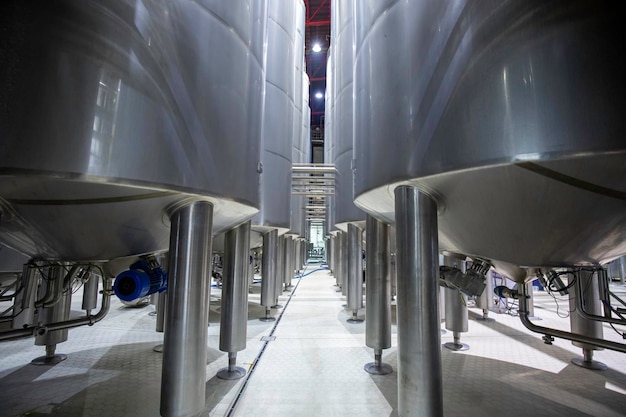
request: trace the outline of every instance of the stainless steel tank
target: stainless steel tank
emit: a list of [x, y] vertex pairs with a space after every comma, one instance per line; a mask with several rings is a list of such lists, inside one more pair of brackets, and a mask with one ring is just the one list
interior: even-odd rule
[[515, 266], [562, 266], [605, 263], [626, 253], [626, 158], [625, 123], [622, 111], [626, 105], [621, 60], [624, 51], [621, 19], [626, 8], [622, 2], [521, 1], [481, 2], [457, 1], [393, 2], [386, 0], [358, 1], [355, 82], [356, 112], [355, 117], [356, 205], [388, 223], [394, 221], [393, 189], [402, 184], [414, 186], [438, 201], [439, 249], [490, 259], [498, 269], [525, 281], [525, 274], [515, 274]]
[[294, 85], [295, 69], [293, 64], [295, 52], [295, 15], [296, 3], [292, 1], [269, 0], [266, 60], [266, 78], [261, 160], [262, 170], [260, 187], [261, 201], [260, 213], [253, 219], [253, 230], [278, 229], [281, 235], [290, 229], [291, 205], [291, 186], [292, 140], [294, 117], [294, 100], [295, 96]]
[[263, 84], [263, 25], [259, 25], [257, 2], [246, 0], [233, 2], [201, 1], [57, 1], [44, 3], [3, 2], [0, 11], [0, 24], [4, 28], [0, 72], [0, 133], [2, 140], [0, 155], [0, 241], [33, 257], [75, 260], [101, 260], [168, 249], [170, 224], [165, 209], [188, 199], [205, 199], [214, 205], [214, 230], [215, 234], [254, 214], [259, 204], [258, 188], [259, 142]]
[[[304, 116], [303, 107], [303, 75], [305, 74], [304, 61], [304, 50], [305, 18], [306, 12], [303, 0], [292, 0], [295, 4], [295, 17], [294, 21], [295, 29], [293, 67], [294, 65], [294, 76], [292, 80], [294, 87], [294, 114], [292, 136], [292, 159], [294, 163], [305, 163], [304, 144], [302, 140], [303, 120]], [[303, 196], [292, 196], [291, 217], [291, 226], [288, 234], [295, 236], [305, 236], [305, 204]]]
[[[334, 94], [333, 84], [334, 78], [334, 69], [333, 49], [332, 42], [327, 52], [326, 82], [325, 101], [324, 128], [324, 164], [332, 164], [335, 156], [335, 139], [333, 134], [334, 128], [333, 118]], [[337, 231], [335, 224], [335, 196], [333, 195], [327, 198], [325, 202], [326, 208], [325, 221], [326, 235], [336, 235]], [[331, 23], [331, 39], [334, 39], [334, 25]], [[331, 22], [334, 22], [334, 15], [331, 15]], [[333, 11], [332, 7], [335, 3], [330, 4]]]
[[354, 14], [354, 0], [335, 1], [333, 12], [335, 28], [335, 36], [331, 39], [334, 66], [333, 77], [333, 100], [334, 106], [329, 110], [333, 112], [334, 128], [333, 134], [334, 148], [333, 158], [331, 162], [335, 164], [336, 171], [335, 226], [346, 232], [350, 222], [358, 224], [362, 229], [365, 225], [365, 213], [355, 206], [353, 199], [354, 182], [353, 167], [353, 140], [359, 140], [353, 136], [354, 111], [353, 80], [355, 39]]

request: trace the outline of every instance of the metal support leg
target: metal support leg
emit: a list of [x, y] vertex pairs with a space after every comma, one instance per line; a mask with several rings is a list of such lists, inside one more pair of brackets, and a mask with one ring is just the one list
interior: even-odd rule
[[[581, 281], [576, 286], [575, 296], [570, 298], [570, 326], [573, 333], [579, 334], [599, 339], [603, 339], [603, 330], [601, 322], [588, 319], [577, 313], [577, 308], [576, 297], [582, 297], [583, 303], [587, 312], [598, 315], [602, 315], [598, 281], [595, 277], [595, 273], [590, 271], [578, 271], [576, 279]], [[593, 360], [593, 350], [601, 350], [598, 346], [574, 341], [572, 344], [583, 349], [583, 358], [574, 358], [570, 361], [576, 365], [593, 370], [606, 370], [607, 366], [604, 363]]]
[[348, 250], [347, 263], [348, 261], [347, 300], [348, 307], [352, 312], [352, 317], [346, 321], [350, 323], [360, 323], [364, 321], [358, 318], [358, 312], [363, 306], [363, 287], [362, 248], [362, 230], [351, 222], [348, 226]]
[[443, 400], [440, 331], [438, 308], [438, 245], [437, 206], [435, 200], [413, 187], [401, 186], [395, 189], [395, 210], [397, 249], [397, 278], [398, 368], [398, 412], [400, 417], [443, 417]]
[[21, 279], [20, 290], [17, 294], [14, 303], [16, 307], [21, 307], [20, 314], [13, 318], [12, 325], [12, 329], [23, 329], [35, 324], [34, 319], [35, 308], [34, 304], [37, 291], [39, 278], [37, 275], [37, 269], [34, 263], [31, 261], [23, 265], [23, 271]]
[[285, 289], [287, 290], [292, 287], [292, 281], [294, 276], [295, 264], [295, 242], [292, 237], [288, 237], [286, 241], [285, 250]]
[[461, 342], [461, 332], [468, 332], [468, 311], [467, 306], [463, 304], [465, 296], [456, 289], [444, 288], [445, 296], [445, 302], [446, 314], [445, 325], [446, 329], [453, 332], [453, 342], [448, 342], [444, 344], [445, 348], [455, 351], [465, 351], [469, 349], [468, 345]]
[[367, 267], [366, 272], [366, 345], [374, 350], [375, 361], [364, 366], [365, 371], [371, 374], [385, 375], [392, 372], [392, 367], [382, 362], [382, 350], [391, 347], [391, 297], [390, 274], [389, 226], [368, 215], [366, 222], [367, 239], [366, 244]]
[[205, 408], [207, 331], [208, 325], [211, 271], [212, 235], [212, 219], [213, 207], [209, 202], [197, 201], [176, 210], [171, 216], [171, 225], [168, 284], [168, 303], [165, 327], [160, 412], [163, 417], [195, 416]]
[[[45, 286], [52, 286], [54, 293], [60, 293], [58, 302], [52, 306], [40, 308], [39, 316], [39, 320], [41, 324], [57, 323], [69, 320], [71, 305], [71, 282], [69, 289], [64, 288], [63, 282], [65, 278], [65, 269], [63, 264], [50, 266], [48, 269], [49, 273], [47, 282], [44, 279]], [[55, 365], [67, 359], [67, 355], [63, 354], [56, 354], [56, 345], [67, 340], [68, 336], [68, 329], [61, 330], [51, 330], [36, 334], [35, 345], [45, 346], [46, 354], [32, 360], [30, 364], [37, 365]], [[47, 293], [47, 288], [42, 285], [42, 290]]]
[[[165, 327], [165, 320], [167, 308], [167, 291], [158, 294], [158, 300], [156, 306], [157, 310], [155, 330], [160, 333], [164, 333]], [[161, 343], [153, 347], [153, 351], [159, 353], [163, 353], [163, 344]]]
[[250, 247], [250, 232], [251, 222], [248, 221], [225, 233], [224, 272], [221, 305], [220, 340], [220, 350], [229, 354], [229, 366], [218, 371], [217, 378], [228, 380], [238, 379], [244, 376], [246, 372], [244, 368], [235, 366], [237, 352], [245, 349], [246, 345], [248, 306], [248, 282]]
[[278, 236], [277, 253], [276, 273], [275, 290], [275, 304], [271, 307], [277, 309], [283, 307], [278, 304], [278, 298], [283, 292], [284, 272], [285, 268], [284, 265], [285, 259], [284, 252], [285, 240], [285, 236]]
[[496, 320], [489, 317], [489, 311], [493, 309], [494, 305], [493, 298], [494, 290], [492, 271], [491, 273], [491, 269], [486, 275], [486, 286], [483, 292], [477, 301], [477, 306], [482, 309], [483, 316], [476, 319], [485, 322], [492, 322]]
[[534, 315], [534, 291], [532, 287], [532, 283], [530, 282], [526, 282], [528, 283], [521, 284], [517, 284], [519, 288], [519, 286], [525, 286], [526, 294], [528, 294], [527, 302], [528, 308], [528, 316], [529, 320], [542, 320], [542, 318]]
[[341, 273], [340, 277], [341, 281], [341, 292], [343, 296], [347, 297], [348, 285], [348, 272], [349, 268], [348, 255], [348, 246], [349, 248], [347, 232], [340, 232], [341, 236], [341, 260], [340, 269]]
[[270, 309], [276, 302], [276, 271], [278, 231], [275, 229], [267, 232], [263, 235], [262, 273], [261, 288], [261, 305], [265, 307], [266, 315], [258, 320], [266, 322], [277, 320], [273, 317], [270, 317]]

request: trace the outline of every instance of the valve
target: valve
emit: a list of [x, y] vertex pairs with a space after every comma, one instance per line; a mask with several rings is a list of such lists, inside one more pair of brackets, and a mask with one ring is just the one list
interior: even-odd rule
[[147, 296], [157, 292], [164, 292], [167, 288], [167, 275], [155, 259], [151, 258], [144, 258], [132, 264], [129, 269], [117, 275], [114, 285], [114, 291], [118, 298], [124, 301], [130, 302]]

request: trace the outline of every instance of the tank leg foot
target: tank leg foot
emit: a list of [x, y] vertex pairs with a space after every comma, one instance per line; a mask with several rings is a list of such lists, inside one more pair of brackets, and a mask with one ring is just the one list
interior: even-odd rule
[[476, 318], [476, 320], [484, 322], [493, 322], [496, 320], [488, 316], [489, 312], [489, 310], [487, 309], [483, 309], [483, 316], [478, 318]]
[[353, 316], [345, 321], [349, 322], [347, 323], [362, 323], [364, 320], [357, 317], [358, 312], [357, 310], [353, 310]]
[[601, 362], [593, 360], [593, 350], [589, 349], [583, 349], [583, 358], [573, 358], [571, 361], [573, 364], [587, 369], [594, 370], [606, 370], [608, 369], [607, 365]]
[[393, 371], [392, 367], [388, 364], [382, 362], [381, 357], [382, 357], [381, 353], [375, 353], [375, 362], [368, 363], [364, 366], [364, 370], [370, 374], [377, 375], [386, 375], [392, 373]]
[[261, 321], [264, 322], [271, 322], [276, 320], [276, 318], [270, 316], [270, 307], [266, 307], [265, 316], [258, 319]]
[[159, 353], [163, 353], [163, 344], [159, 344], [153, 347], [153, 351]]
[[453, 332], [454, 338], [453, 342], [448, 342], [444, 344], [444, 347], [451, 350], [456, 351], [464, 351], [469, 350], [469, 345], [462, 343], [460, 339], [460, 334], [456, 333], [458, 332]]
[[229, 352], [229, 363], [228, 367], [223, 368], [218, 371], [216, 376], [221, 379], [226, 380], [234, 380], [242, 378], [246, 374], [246, 370], [242, 367], [236, 366], [236, 353]]
[[63, 354], [55, 354], [56, 349], [56, 345], [46, 345], [46, 355], [35, 358], [31, 362], [32, 365], [41, 366], [53, 366], [67, 359], [67, 355]]

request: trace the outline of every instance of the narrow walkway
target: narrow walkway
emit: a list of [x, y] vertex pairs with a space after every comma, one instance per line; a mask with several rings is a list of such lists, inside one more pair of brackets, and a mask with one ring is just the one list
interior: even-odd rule
[[342, 306], [341, 293], [336, 292], [335, 281], [326, 269], [301, 278], [274, 334], [277, 338], [269, 343], [251, 376], [244, 394], [233, 415], [244, 417], [287, 416], [340, 416], [344, 417], [389, 416], [393, 409], [377, 387], [377, 383], [384, 383], [388, 378], [395, 382], [395, 375], [373, 378], [363, 370], [363, 364], [373, 361], [373, 356], [365, 346], [364, 333], [364, 323], [352, 324], [345, 322], [351, 315]]

